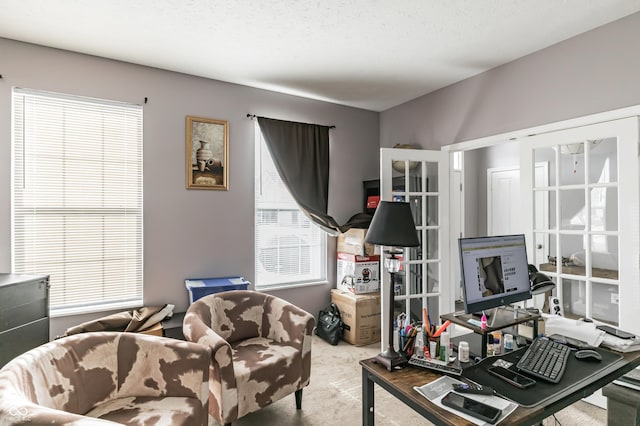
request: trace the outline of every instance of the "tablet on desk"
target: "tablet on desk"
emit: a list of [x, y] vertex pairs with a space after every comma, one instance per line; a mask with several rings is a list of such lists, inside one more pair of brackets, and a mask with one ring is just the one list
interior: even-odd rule
[[634, 334], [626, 332], [616, 328], [606, 325], [599, 325], [595, 327], [599, 330], [605, 331], [606, 333], [622, 339], [632, 339], [636, 337]]

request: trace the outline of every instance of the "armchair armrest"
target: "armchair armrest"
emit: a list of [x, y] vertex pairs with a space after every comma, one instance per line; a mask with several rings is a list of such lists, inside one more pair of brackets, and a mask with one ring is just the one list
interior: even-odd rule
[[5, 404], [6, 400], [0, 403], [0, 424], [7, 426], [18, 425], [50, 425], [55, 424], [59, 425], [66, 424], [71, 424], [80, 426], [115, 425], [120, 424], [112, 421], [89, 417], [39, 405], [25, 399], [23, 400], [18, 399], [10, 404]]
[[263, 323], [263, 329], [265, 336], [278, 342], [285, 342], [304, 352], [305, 345], [310, 350], [310, 340], [313, 334], [313, 329], [315, 325], [315, 320], [314, 316], [302, 309], [282, 299], [273, 296], [266, 299], [267, 305], [265, 309], [267, 327]]
[[188, 311], [185, 316], [183, 330], [185, 338], [200, 345], [207, 347], [211, 351], [209, 370], [209, 411], [216, 418], [221, 419], [222, 413], [228, 411], [229, 407], [236, 406], [238, 400], [236, 379], [234, 371], [232, 350], [230, 344], [213, 330], [194, 312]]

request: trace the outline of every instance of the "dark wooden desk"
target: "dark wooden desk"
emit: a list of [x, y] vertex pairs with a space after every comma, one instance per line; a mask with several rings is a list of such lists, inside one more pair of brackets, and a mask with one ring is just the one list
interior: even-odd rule
[[[362, 426], [374, 426], [374, 384], [377, 384], [405, 404], [430, 421], [439, 425], [466, 425], [473, 424], [432, 403], [412, 388], [434, 381], [441, 376], [437, 373], [410, 367], [390, 372], [376, 363], [372, 358], [359, 361], [362, 368]], [[614, 371], [606, 371], [596, 375], [589, 380], [573, 387], [563, 389], [559, 394], [559, 398], [546, 402], [542, 405], [529, 408], [519, 407], [506, 419], [506, 424], [529, 425], [541, 421], [562, 409], [587, 396], [634, 368], [640, 365], [640, 351], [624, 354], [623, 360], [617, 365]]]

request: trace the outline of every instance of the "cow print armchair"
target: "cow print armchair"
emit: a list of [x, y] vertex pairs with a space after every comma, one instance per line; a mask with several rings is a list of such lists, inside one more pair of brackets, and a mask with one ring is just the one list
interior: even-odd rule
[[88, 332], [58, 339], [35, 348], [13, 359], [0, 370], [0, 425], [146, 425], [208, 425], [208, 378], [210, 354], [209, 349], [193, 343], [155, 336], [132, 333], [110, 332]]
[[217, 422], [227, 425], [233, 421], [258, 410], [290, 394], [295, 392], [296, 408], [301, 409], [302, 389], [309, 384], [310, 378], [312, 333], [316, 321], [312, 315], [290, 303], [274, 296], [250, 290], [237, 290], [208, 295], [194, 302], [189, 308], [185, 316], [183, 330], [187, 340], [201, 344], [212, 350], [209, 383], [209, 414]]

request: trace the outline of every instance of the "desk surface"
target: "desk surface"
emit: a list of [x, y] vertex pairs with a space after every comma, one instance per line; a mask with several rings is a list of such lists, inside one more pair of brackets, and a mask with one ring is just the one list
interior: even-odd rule
[[[470, 425], [465, 419], [456, 416], [432, 403], [414, 390], [414, 386], [420, 386], [440, 378], [440, 374], [426, 370], [409, 367], [391, 372], [379, 365], [372, 358], [359, 361], [362, 367], [363, 383], [363, 425], [373, 425], [373, 413], [370, 409], [373, 405], [373, 383], [377, 384], [427, 419], [437, 424], [454, 425]], [[564, 390], [562, 399], [538, 406], [527, 408], [519, 406], [507, 419], [509, 424], [530, 424], [541, 421], [558, 411], [591, 394], [625, 373], [640, 365], [640, 351], [623, 354], [623, 361], [616, 370], [602, 376], [584, 382], [569, 389]]]

